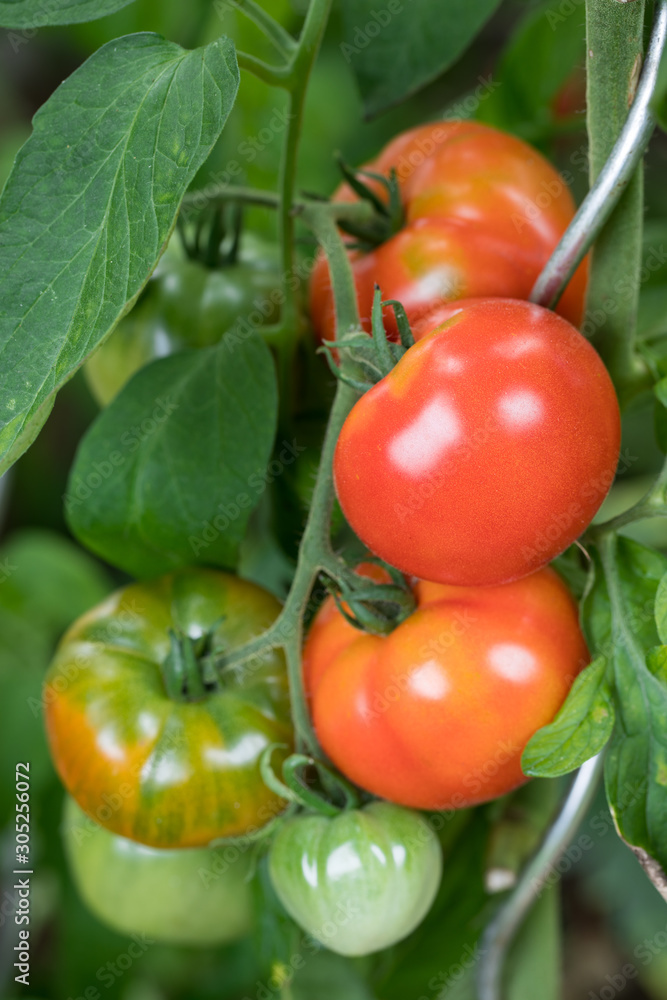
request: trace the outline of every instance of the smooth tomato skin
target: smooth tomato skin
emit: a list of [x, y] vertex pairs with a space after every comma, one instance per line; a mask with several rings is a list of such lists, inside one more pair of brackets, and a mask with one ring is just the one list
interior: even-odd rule
[[138, 934], [168, 944], [203, 948], [229, 943], [251, 932], [253, 922], [253, 900], [250, 880], [251, 852], [239, 852], [229, 861], [229, 847], [162, 850], [145, 846], [114, 834], [87, 817], [72, 798], [66, 797], [62, 830], [70, 872], [84, 902], [97, 917], [116, 931], [126, 935]]
[[547, 568], [521, 580], [498, 587], [456, 587], [422, 581], [414, 582], [417, 610], [387, 637], [364, 634], [344, 622], [347, 644], [342, 643], [343, 624], [334, 629], [335, 616], [342, 617], [328, 597], [314, 622], [304, 649], [304, 677], [311, 701], [312, 718], [322, 747], [341, 772], [367, 791], [402, 805], [425, 809], [465, 808], [508, 793], [527, 780], [520, 767], [521, 754], [532, 734], [555, 717], [579, 671], [590, 661], [578, 620], [577, 607], [556, 572]]
[[214, 269], [185, 258], [170, 245], [144, 292], [130, 313], [121, 320], [110, 336], [87, 361], [83, 369], [90, 389], [99, 406], [106, 406], [135, 372], [152, 360], [189, 348], [213, 346], [241, 318], [246, 319], [251, 313], [262, 324], [276, 320], [278, 313], [276, 299], [271, 297], [279, 287], [279, 270], [268, 249], [253, 243], [237, 263]]
[[438, 889], [442, 870], [442, 853], [437, 837], [421, 815], [386, 802], [373, 802], [361, 809], [346, 811], [333, 818], [312, 815], [294, 818], [282, 824], [272, 843], [269, 858], [269, 871], [276, 893], [286, 909], [299, 925], [333, 952], [348, 956], [366, 955], [393, 945], [415, 929], [429, 910]]
[[418, 339], [392, 371], [357, 401], [341, 430], [333, 461], [337, 496], [349, 524], [371, 551], [407, 574], [454, 585], [493, 585], [519, 578], [542, 567], [573, 542], [590, 523], [613, 482], [620, 449], [620, 415], [614, 388], [604, 365], [592, 346], [564, 319], [543, 308], [517, 300], [486, 299], [443, 306], [416, 328]]
[[[485, 125], [467, 121], [428, 124], [396, 137], [367, 168], [387, 175], [393, 166], [397, 170], [407, 221], [402, 231], [368, 253], [351, 252], [363, 328], [370, 332], [370, 307], [375, 283], [379, 284], [384, 299], [401, 300], [412, 323], [440, 303], [475, 296], [527, 298], [536, 280], [574, 214], [575, 206], [569, 189], [555, 169], [537, 151], [519, 139]], [[335, 319], [328, 265], [321, 256], [313, 269], [310, 291], [311, 316], [318, 336], [325, 341], [335, 339]], [[585, 260], [572, 278], [556, 310], [575, 325], [581, 324], [589, 267]], [[356, 194], [345, 184], [334, 194], [334, 200], [356, 200]], [[398, 337], [392, 311], [384, 311], [389, 337]]]
[[204, 569], [188, 569], [145, 583], [128, 586], [79, 619], [64, 636], [45, 680], [45, 718], [52, 759], [67, 790], [89, 816], [116, 834], [158, 848], [197, 847], [262, 826], [281, 811], [284, 804], [265, 785], [258, 770], [261, 753], [271, 743], [291, 744], [291, 724], [284, 657], [277, 651], [254, 667], [234, 673], [226, 684], [200, 701], [174, 702], [167, 695], [160, 668], [170, 649], [169, 628], [177, 628], [195, 638], [214, 626], [214, 648], [234, 649], [271, 625], [281, 607], [275, 598], [261, 588], [225, 573]]

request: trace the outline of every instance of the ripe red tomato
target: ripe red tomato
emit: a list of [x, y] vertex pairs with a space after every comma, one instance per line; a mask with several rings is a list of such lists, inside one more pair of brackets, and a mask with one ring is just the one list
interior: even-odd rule
[[304, 650], [304, 672], [316, 732], [325, 752], [347, 777], [371, 793], [400, 804], [423, 809], [465, 808], [507, 793], [527, 780], [520, 767], [521, 754], [532, 734], [555, 717], [579, 671], [590, 659], [578, 622], [577, 609], [564, 584], [552, 569], [547, 568], [516, 582], [497, 587], [462, 588], [421, 581], [413, 584], [418, 609], [386, 638], [362, 633], [347, 623], [329, 597], [314, 620]]
[[540, 307], [516, 300], [486, 299], [443, 306], [415, 329], [419, 341], [406, 352], [394, 369], [355, 404], [342, 429], [333, 459], [336, 490], [345, 517], [370, 550], [402, 571], [426, 579], [459, 585], [493, 585], [516, 579], [542, 567], [574, 541], [592, 519], [613, 482], [620, 446], [620, 415], [614, 388], [604, 365], [592, 346], [564, 319]]
[[[439, 303], [476, 296], [528, 297], [534, 283], [573, 216], [576, 208], [566, 183], [542, 155], [520, 139], [470, 120], [431, 123], [405, 132], [393, 140], [367, 169], [384, 174], [396, 168], [405, 212], [405, 228], [370, 252], [353, 251], [351, 255], [363, 327], [369, 331], [374, 284], [379, 284], [384, 298], [401, 300], [412, 323]], [[310, 293], [311, 317], [320, 339], [335, 339], [335, 314], [326, 258], [320, 256], [313, 271]], [[559, 304], [557, 311], [577, 326], [582, 320], [588, 268], [585, 261], [577, 270]], [[356, 194], [345, 184], [334, 194], [334, 200], [356, 200]], [[384, 310], [388, 334], [397, 340], [397, 330], [391, 309]]]

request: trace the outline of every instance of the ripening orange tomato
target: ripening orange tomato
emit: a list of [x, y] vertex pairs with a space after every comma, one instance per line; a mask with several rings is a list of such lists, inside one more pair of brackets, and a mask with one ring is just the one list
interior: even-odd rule
[[304, 676], [317, 736], [330, 759], [351, 780], [373, 794], [402, 805], [425, 809], [465, 808], [510, 792], [527, 780], [520, 767], [521, 754], [531, 736], [555, 717], [579, 671], [590, 661], [579, 625], [576, 605], [563, 582], [550, 567], [516, 582], [496, 587], [458, 587], [414, 581], [417, 610], [386, 637], [363, 633], [348, 624], [329, 596], [314, 620], [304, 650]]
[[[541, 154], [518, 138], [474, 121], [447, 121], [420, 126], [398, 135], [366, 169], [385, 175], [396, 169], [406, 219], [400, 231], [369, 252], [350, 251], [363, 327], [369, 332], [374, 286], [379, 284], [383, 298], [402, 301], [411, 323], [438, 304], [467, 297], [494, 296], [527, 299], [536, 280], [574, 215], [575, 205], [566, 182]], [[322, 341], [335, 339], [335, 314], [327, 261], [320, 255], [313, 271], [310, 290], [310, 313], [315, 330]], [[558, 305], [558, 312], [577, 326], [582, 320], [587, 279], [587, 261], [582, 262]], [[334, 200], [347, 201], [358, 198], [346, 183], [334, 194]], [[392, 310], [385, 308], [385, 321], [390, 338], [398, 339]], [[383, 195], [383, 187], [376, 185], [377, 194]]]

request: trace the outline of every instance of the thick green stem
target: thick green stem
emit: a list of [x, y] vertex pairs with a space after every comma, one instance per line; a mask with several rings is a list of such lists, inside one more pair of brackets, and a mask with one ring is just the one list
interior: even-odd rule
[[282, 66], [274, 66], [249, 53], [237, 50], [237, 59], [239, 67], [252, 73], [264, 82], [271, 86], [282, 87], [286, 87], [286, 82], [289, 76], [290, 70], [289, 63]]
[[[310, 511], [302, 539], [293, 583], [280, 616], [269, 630], [243, 647], [220, 659], [215, 660], [216, 667], [223, 671], [231, 666], [261, 655], [270, 648], [283, 648], [286, 654], [293, 719], [298, 745], [320, 759], [322, 754], [311, 724], [303, 687], [301, 652], [303, 641], [303, 618], [314, 583], [320, 571], [325, 569], [335, 578], [346, 572], [341, 563], [340, 574], [336, 573], [337, 562], [331, 549], [330, 525], [334, 494], [332, 465], [335, 446], [344, 422], [359, 394], [343, 382], [339, 381], [324, 440], [319, 468], [311, 502]], [[328, 206], [315, 204], [304, 209], [303, 217], [327, 253], [337, 314], [337, 338], [361, 330], [353, 275], [345, 246]]]
[[288, 87], [289, 95], [287, 112], [288, 124], [282, 151], [279, 182], [279, 236], [283, 282], [283, 303], [280, 323], [279, 350], [280, 381], [283, 392], [283, 404], [291, 389], [291, 375], [295, 350], [300, 334], [300, 317], [297, 298], [297, 285], [294, 280], [295, 266], [295, 223], [293, 210], [295, 195], [299, 141], [301, 134], [306, 94], [314, 62], [320, 46], [330, 11], [332, 0], [311, 0], [299, 41], [290, 64]]
[[256, 25], [273, 44], [279, 52], [288, 58], [296, 47], [296, 42], [280, 23], [269, 14], [254, 0], [235, 0], [230, 6], [239, 11]]
[[[635, 334], [640, 278], [643, 211], [643, 170], [640, 166], [594, 245], [587, 303], [587, 325], [593, 329], [593, 342], [609, 369], [623, 403], [650, 382], [647, 367], [635, 350]], [[635, 90], [641, 69], [643, 45], [644, 0], [621, 4], [610, 0], [586, 0], [587, 46], [587, 121], [589, 140], [591, 184], [597, 178], [624, 124]]]

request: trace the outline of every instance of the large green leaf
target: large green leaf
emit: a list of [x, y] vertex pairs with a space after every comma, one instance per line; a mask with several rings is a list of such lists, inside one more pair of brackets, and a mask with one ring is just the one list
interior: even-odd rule
[[85, 22], [103, 17], [129, 5], [135, 0], [0, 0], [0, 25], [7, 28], [20, 29]]
[[394, 0], [381, 4], [374, 0], [341, 0], [345, 37], [340, 49], [344, 57], [352, 66], [362, 95], [366, 116], [372, 116], [401, 101], [445, 71], [463, 52], [499, 4], [499, 0], [413, 0]]
[[114, 326], [146, 283], [172, 230], [182, 196], [220, 134], [238, 89], [238, 70], [232, 44], [225, 38], [190, 53], [158, 36], [146, 33], [124, 37], [103, 47], [63, 83], [34, 118], [34, 133], [19, 153], [0, 201], [0, 347], [4, 386], [0, 402], [0, 471], [9, 466], [31, 443], [51, 410], [55, 393]]
[[[65, 506], [72, 532], [92, 551], [135, 576], [149, 576], [194, 563], [234, 567], [250, 513], [267, 485], [263, 475], [270, 455], [276, 426], [277, 392], [273, 360], [266, 344], [254, 335], [240, 342], [234, 334], [225, 336], [217, 346], [173, 355], [153, 362], [136, 374], [93, 424], [80, 445], [70, 476]], [[282, 462], [292, 463], [299, 446], [285, 444]]]

